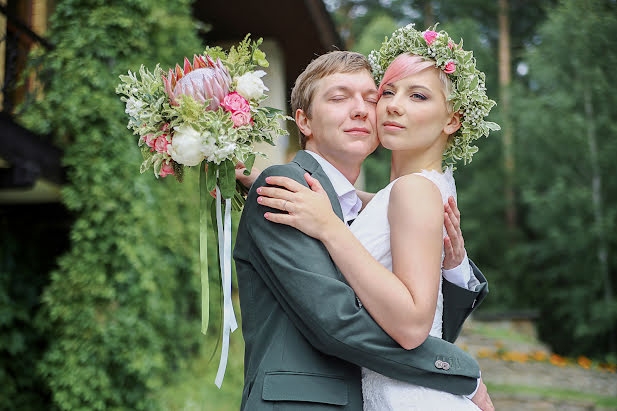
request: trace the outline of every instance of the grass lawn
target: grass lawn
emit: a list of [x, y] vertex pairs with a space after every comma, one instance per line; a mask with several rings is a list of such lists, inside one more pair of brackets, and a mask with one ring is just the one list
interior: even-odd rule
[[173, 411], [237, 411], [240, 407], [243, 384], [243, 365], [244, 345], [240, 328], [231, 335], [229, 358], [224, 380], [220, 390], [214, 383], [220, 357], [220, 348], [210, 362], [207, 353], [203, 352], [195, 358], [188, 368], [173, 378], [172, 383], [159, 393], [157, 397], [162, 409]]

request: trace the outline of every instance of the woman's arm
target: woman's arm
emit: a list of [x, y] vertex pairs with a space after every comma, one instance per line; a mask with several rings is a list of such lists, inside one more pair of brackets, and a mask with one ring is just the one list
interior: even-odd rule
[[[266, 213], [266, 218], [271, 221], [290, 225], [323, 242], [335, 262], [370, 314], [383, 329], [404, 348], [411, 349], [421, 344], [429, 334], [435, 312], [440, 274], [443, 218], [440, 192], [430, 181], [418, 176], [406, 176], [397, 181], [391, 191], [388, 217], [391, 222], [391, 246], [393, 262], [393, 273], [372, 257], [341, 220], [333, 213], [328, 199], [323, 189], [316, 195], [297, 182], [291, 182], [270, 176], [266, 182], [291, 190], [263, 187], [257, 191], [261, 196], [260, 204], [286, 211], [289, 214]], [[320, 183], [308, 176], [307, 180], [313, 189]]]

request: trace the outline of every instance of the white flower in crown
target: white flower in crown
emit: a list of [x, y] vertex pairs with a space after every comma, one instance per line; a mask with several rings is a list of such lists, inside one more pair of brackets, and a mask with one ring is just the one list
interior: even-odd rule
[[259, 71], [248, 72], [236, 78], [237, 85], [236, 88], [237, 93], [239, 94], [247, 100], [256, 100], [263, 96], [264, 92], [269, 90], [260, 78], [267, 74], [262, 70], [257, 70]]
[[190, 126], [185, 125], [174, 128], [175, 132], [172, 139], [171, 148], [168, 147], [168, 151], [174, 161], [185, 166], [197, 166], [204, 158], [204, 157], [201, 151], [201, 144], [202, 138], [200, 133]]

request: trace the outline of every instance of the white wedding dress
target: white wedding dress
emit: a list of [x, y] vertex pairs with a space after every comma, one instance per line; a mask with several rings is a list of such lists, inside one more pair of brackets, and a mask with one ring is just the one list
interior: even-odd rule
[[[362, 371], [362, 387], [364, 403], [364, 411], [452, 410], [479, 410], [472, 401], [465, 397], [422, 387], [387, 377], [365, 368]], [[390, 246], [390, 225], [388, 221], [388, 209], [390, 193], [395, 180], [378, 192], [355, 220], [350, 229], [374, 258], [390, 270], [392, 270], [392, 260]], [[443, 174], [436, 171], [424, 171], [417, 173], [433, 182], [440, 190], [444, 204], [450, 195], [456, 197], [456, 189], [451, 166]], [[440, 280], [439, 291], [435, 315], [430, 335], [438, 338], [442, 338], [442, 322], [443, 300], [442, 289]], [[409, 197], [413, 200], [413, 192]], [[444, 237], [446, 232], [444, 226]]]

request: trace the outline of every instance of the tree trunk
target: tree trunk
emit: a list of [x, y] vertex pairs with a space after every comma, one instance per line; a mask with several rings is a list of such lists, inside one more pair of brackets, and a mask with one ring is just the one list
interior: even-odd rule
[[428, 28], [430, 26], [435, 24], [435, 19], [433, 11], [432, 2], [431, 0], [424, 0], [424, 29]]
[[[594, 217], [594, 221], [597, 228], [598, 247], [597, 248], [597, 257], [604, 290], [604, 299], [608, 308], [613, 300], [612, 286], [608, 261], [608, 253], [607, 240], [605, 231], [603, 201], [602, 194], [602, 178], [600, 170], [597, 145], [593, 102], [590, 88], [584, 87], [583, 92], [585, 111], [587, 138], [590, 151], [590, 159], [592, 174], [592, 202]], [[617, 342], [615, 326], [611, 326], [609, 333], [609, 350], [613, 353], [617, 353]]]
[[509, 7], [508, 0], [499, 0], [499, 67], [500, 103], [502, 116], [503, 146], [505, 177], [504, 192], [506, 203], [506, 210], [505, 214], [508, 231], [510, 232], [510, 240], [512, 240], [512, 235], [517, 225], [517, 217], [515, 199], [514, 176], [515, 178], [515, 163], [513, 147], [514, 145], [514, 136], [510, 110], [511, 59], [510, 48], [509, 17]]

